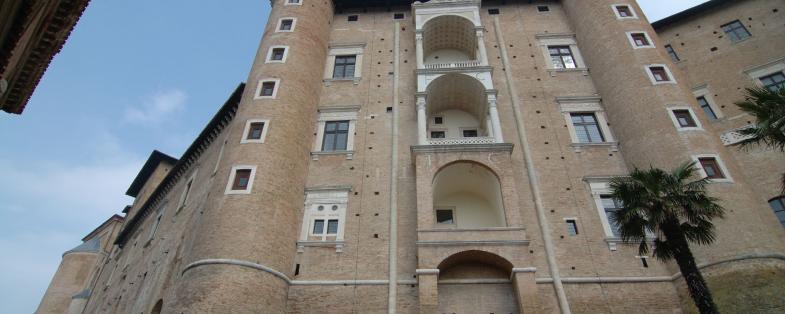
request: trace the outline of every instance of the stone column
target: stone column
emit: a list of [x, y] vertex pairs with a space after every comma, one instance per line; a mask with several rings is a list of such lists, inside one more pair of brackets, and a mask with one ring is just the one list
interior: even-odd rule
[[538, 292], [535, 278], [536, 268], [531, 267], [529, 268], [513, 268], [511, 276], [511, 280], [513, 285], [518, 302], [518, 306], [520, 313], [541, 313], [541, 308], [540, 308]]
[[417, 68], [420, 69], [424, 69], [424, 62], [423, 41], [423, 36], [421, 32], [417, 32], [415, 36], [416, 42], [416, 50]]
[[427, 128], [426, 98], [425, 95], [417, 95], [417, 101], [416, 106], [417, 110], [418, 132], [418, 145], [428, 145]]
[[417, 269], [416, 272], [418, 279], [420, 314], [435, 314], [438, 310], [438, 279], [439, 269]]
[[496, 94], [488, 94], [487, 96], [488, 106], [488, 110], [491, 121], [491, 126], [493, 135], [496, 143], [503, 143], [504, 141], [501, 129], [500, 120], [497, 107]]
[[477, 29], [476, 32], [477, 42], [479, 49], [479, 56], [477, 56], [478, 61], [480, 61], [481, 66], [487, 66], [489, 65], [486, 48], [484, 42], [484, 30], [482, 29]]

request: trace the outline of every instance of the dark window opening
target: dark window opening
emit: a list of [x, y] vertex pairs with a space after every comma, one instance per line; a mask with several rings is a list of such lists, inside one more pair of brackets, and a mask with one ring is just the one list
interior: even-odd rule
[[490, 15], [498, 15], [500, 12], [500, 10], [498, 9], [488, 9], [489, 16]]
[[338, 232], [338, 220], [328, 220], [327, 229], [327, 234], [337, 234]]
[[437, 209], [436, 211], [436, 215], [437, 223], [440, 224], [454, 224], [453, 210], [449, 209]]
[[778, 197], [770, 200], [769, 203], [773, 210], [775, 214], [775, 215], [779, 221], [783, 226], [785, 229], [785, 195]]
[[431, 134], [431, 138], [435, 139], [438, 138], [445, 138], [446, 136], [446, 135], [445, 131], [431, 131], [430, 134]]
[[294, 275], [297, 276], [299, 275], [300, 271], [300, 264], [296, 264], [295, 269]]
[[718, 118], [716, 114], [705, 97], [701, 96], [697, 98], [697, 100], [700, 106], [706, 115], [710, 120], [717, 120]]
[[723, 173], [719, 164], [716, 158], [712, 157], [707, 157], [705, 158], [699, 158], [699, 162], [701, 165], [708, 178], [713, 179], [724, 179], [725, 177], [724, 173]]
[[313, 231], [312, 233], [316, 235], [324, 234], [324, 220], [322, 219], [317, 219], [319, 220], [315, 220], [313, 226]]
[[347, 149], [349, 126], [350, 121], [329, 121], [331, 122], [326, 122], [322, 147], [322, 151], [342, 151]]
[[400, 19], [404, 19], [405, 16], [404, 13], [395, 13], [394, 15], [394, 19], [398, 20]]
[[633, 17], [632, 11], [631, 10], [629, 6], [625, 5], [621, 5], [616, 7], [617, 12], [620, 17]]
[[264, 127], [264, 123], [262, 122], [254, 122], [250, 124], [249, 131], [247, 135], [247, 139], [250, 140], [257, 140], [261, 139], [263, 133]]
[[687, 127], [697, 127], [697, 124], [692, 116], [692, 115], [689, 110], [673, 110], [673, 113], [680, 127], [684, 128]]
[[670, 78], [665, 68], [663, 67], [650, 67], [649, 69], [654, 78], [656, 82], [666, 82], [670, 81]]
[[648, 46], [650, 45], [649, 41], [647, 37], [644, 33], [635, 33], [631, 35], [631, 36], [634, 42], [637, 47], [643, 47]]
[[358, 21], [358, 15], [349, 15], [347, 19], [349, 22], [353, 22]]
[[271, 59], [271, 60], [276, 61], [282, 61], [284, 57], [285, 52], [285, 48], [274, 48], [272, 52]]
[[785, 73], [781, 72], [778, 72], [773, 74], [759, 78], [764, 87], [765, 88], [773, 92], [775, 92], [785, 88]]
[[262, 87], [260, 92], [260, 96], [265, 97], [269, 97], [273, 96], [275, 88], [276, 83], [274, 82], [263, 82]]
[[356, 55], [350, 55], [348, 56], [336, 56], [335, 61], [334, 67], [333, 78], [339, 79], [346, 78], [355, 78]]
[[288, 31], [292, 30], [293, 22], [293, 20], [291, 19], [285, 19], [281, 21], [281, 22], [279, 30], [284, 31]]
[[434, 117], [434, 124], [440, 125], [443, 124], [443, 117]]
[[671, 45], [666, 45], [665, 48], [668, 54], [672, 59], [674, 62], [678, 62], [682, 60], [680, 58], [674, 49]]
[[543, 6], [537, 6], [538, 13], [539, 12], [549, 12], [550, 10], [549, 6], [541, 5]]
[[471, 138], [478, 137], [478, 132], [476, 129], [472, 129], [470, 130], [463, 130], [462, 133], [463, 137], [466, 138]]
[[572, 219], [568, 219], [570, 220], [566, 220], [567, 227], [568, 233], [571, 236], [575, 236], [579, 234], [579, 233], [576, 220]]
[[235, 171], [235, 176], [232, 188], [232, 190], [246, 190], [249, 184], [251, 173], [251, 169], [239, 169]]

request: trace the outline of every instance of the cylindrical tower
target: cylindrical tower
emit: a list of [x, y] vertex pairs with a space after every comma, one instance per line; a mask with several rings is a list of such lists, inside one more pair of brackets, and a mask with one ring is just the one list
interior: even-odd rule
[[209, 312], [275, 313], [284, 312], [299, 226], [304, 197], [304, 188], [320, 92], [327, 54], [330, 26], [333, 16], [333, 1], [305, 1], [273, 0], [271, 13], [237, 113], [227, 133], [226, 142], [210, 194], [202, 215], [187, 238], [183, 274], [177, 285], [176, 299], [170, 312], [198, 313]]
[[[726, 177], [710, 185], [711, 193], [720, 198], [727, 210], [725, 219], [716, 221], [718, 237], [713, 246], [692, 246], [699, 264], [718, 265], [703, 269], [709, 280], [716, 269], [727, 267], [743, 268], [758, 261], [772, 262], [771, 255], [782, 255], [785, 248], [782, 237], [772, 233], [778, 221], [767, 219], [770, 210], [764, 201], [756, 197], [751, 186], [708, 122], [700, 115], [692, 116], [704, 126], [689, 132], [680, 132], [672, 112], [673, 108], [690, 109], [694, 112], [701, 112], [686, 80], [677, 70], [636, 2], [609, 0], [586, 1], [582, 0], [563, 0], [563, 5], [576, 32], [577, 40], [602, 100], [614, 132], [618, 136], [627, 164], [641, 168], [656, 167], [671, 169], [682, 162], [704, 158], [716, 161], [715, 167], [720, 168]], [[674, 274], [679, 270], [673, 265]]]

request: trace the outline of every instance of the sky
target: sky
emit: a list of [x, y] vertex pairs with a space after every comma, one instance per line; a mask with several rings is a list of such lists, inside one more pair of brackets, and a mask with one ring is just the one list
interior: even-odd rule
[[[199, 1], [197, 6], [193, 0], [138, 0], [134, 1], [92, 1], [61, 52], [54, 59], [21, 116], [0, 113], [0, 250], [4, 257], [0, 261], [0, 301], [4, 313], [32, 313], [37, 307], [61, 259], [62, 253], [78, 245], [82, 237], [134, 200], [124, 194], [151, 151], [156, 149], [176, 157], [180, 156], [239, 83], [247, 79], [270, 9], [268, 0]], [[654, 21], [703, 2], [705, 0], [638, 0], [647, 16]]]

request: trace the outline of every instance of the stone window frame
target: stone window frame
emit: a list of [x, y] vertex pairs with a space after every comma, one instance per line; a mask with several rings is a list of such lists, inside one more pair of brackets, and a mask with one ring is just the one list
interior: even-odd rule
[[229, 141], [228, 136], [225, 136], [220, 147], [218, 156], [217, 156], [211, 176], [212, 177], [216, 175], [219, 169], [221, 160], [222, 160], [225, 148], [225, 147], [228, 142]]
[[[656, 46], [654, 42], [652, 37], [645, 31], [627, 31], [626, 35], [631, 45], [635, 50], [640, 49], [647, 49], [656, 48]], [[633, 36], [633, 35], [637, 35], [635, 34], [643, 34], [648, 43], [648, 45], [640, 46], [637, 45]]]
[[[356, 126], [359, 114], [360, 106], [337, 106], [335, 107], [320, 107], [317, 122], [316, 137], [311, 154], [313, 160], [318, 160], [320, 155], [339, 155], [344, 154], [348, 160], [353, 159], [354, 151], [354, 143], [356, 130]], [[332, 121], [349, 121], [349, 128], [347, 138], [347, 145], [346, 150], [340, 151], [322, 151], [326, 123]]]
[[[559, 109], [563, 116], [569, 132], [571, 141], [571, 145], [577, 152], [581, 152], [581, 147], [590, 146], [611, 146], [612, 151], [618, 151], [618, 142], [610, 128], [605, 111], [601, 104], [600, 97], [557, 97], [557, 101]], [[593, 113], [595, 117], [604, 138], [604, 142], [600, 143], [581, 143], [578, 138], [576, 130], [573, 124], [571, 114], [574, 113]]]
[[[534, 36], [538, 40], [538, 44], [546, 66], [545, 67], [551, 76], [555, 76], [557, 72], [583, 72], [584, 75], [588, 75], [588, 72], [585, 61], [579, 48], [576, 37], [574, 33], [549, 33], [545, 34], [538, 34]], [[568, 68], [562, 69], [553, 67], [551, 60], [549, 49], [550, 46], [567, 46], [570, 48], [573, 59], [576, 65], [576, 68]]]
[[602, 196], [611, 195], [612, 191], [610, 187], [610, 183], [611, 177], [591, 177], [584, 179], [589, 185], [591, 195], [595, 209], [600, 219], [601, 225], [603, 229], [603, 233], [606, 240], [619, 240], [619, 238], [615, 236], [612, 229], [604, 207], [602, 201]]
[[[277, 98], [277, 94], [281, 84], [280, 83], [281, 80], [278, 78], [263, 78], [258, 81], [257, 87], [254, 96], [254, 100], [271, 99], [275, 99]], [[273, 91], [273, 94], [270, 96], [263, 96], [261, 95], [263, 84], [267, 82], [274, 82], [275, 84]]]
[[[278, 33], [293, 32], [296, 28], [297, 22], [297, 18], [295, 17], [283, 17], [279, 18], [276, 24], [275, 32]], [[290, 29], [288, 30], [282, 30], [281, 27], [284, 20], [290, 20], [292, 21], [292, 25]]]
[[[264, 119], [258, 118], [256, 119], [248, 119], [244, 127], [240, 142], [242, 144], [256, 143], [259, 144], [264, 143], [270, 126], [270, 119]], [[262, 131], [261, 137], [258, 139], [248, 139], [248, 135], [250, 131], [251, 125], [253, 123], [263, 123], [264, 125]]]
[[[367, 43], [332, 43], [329, 45], [328, 58], [325, 67], [323, 81], [329, 86], [331, 82], [344, 81], [352, 81], [356, 86], [362, 78], [363, 60], [363, 53]], [[336, 57], [341, 56], [350, 56], [355, 55], [355, 67], [354, 76], [350, 78], [333, 78], [335, 65]]]
[[[650, 81], [653, 85], [677, 84], [677, 82], [672, 72], [667, 65], [663, 64], [649, 64], [644, 66], [644, 70]], [[665, 71], [668, 76], [668, 81], [657, 81], [655, 78], [651, 68], [662, 67]]]
[[304, 0], [299, 0], [297, 1], [299, 2], [295, 3], [290, 2], [293, 0], [286, 0], [284, 4], [286, 6], [300, 6], [302, 5]]
[[[229, 179], [226, 186], [225, 191], [225, 195], [237, 195], [250, 194], [252, 191], [256, 173], [257, 166], [253, 165], [236, 165], [231, 168], [229, 175]], [[238, 170], [251, 170], [251, 173], [249, 177], [249, 181], [247, 186], [245, 190], [233, 190], [232, 188], [235, 180], [236, 174]]]
[[709, 179], [710, 183], [735, 183], [728, 169], [723, 161], [718, 154], [697, 154], [691, 156], [692, 160], [695, 162], [700, 174], [701, 178], [706, 178], [707, 175], [700, 162], [699, 159], [704, 158], [714, 158], [721, 171], [725, 178]]
[[[552, 11], [550, 6], [546, 4], [542, 4], [540, 5], [536, 5], [535, 9], [538, 14], [547, 15], [549, 15], [551, 12]], [[541, 12], [540, 8], [544, 7], [547, 10], [542, 11]]]
[[[572, 237], [573, 236], [577, 236], [581, 235], [581, 229], [583, 228], [579, 228], [578, 223], [578, 218], [576, 217], [564, 217], [563, 220], [567, 226], [567, 235]], [[574, 226], [575, 230], [575, 234], [571, 234], [569, 228], [571, 223]]]
[[759, 65], [747, 68], [742, 72], [745, 74], [759, 87], [763, 88], [764, 86], [760, 79], [767, 76], [780, 72], [785, 73], [785, 56], [768, 62], [764, 64]]
[[[694, 131], [703, 131], [704, 129], [701, 122], [695, 112], [691, 107], [684, 105], [680, 105], [676, 106], [668, 106], [666, 109], [675, 127], [679, 132]], [[674, 112], [677, 110], [687, 110], [691, 116], [696, 125], [695, 127], [682, 127], [677, 118]]]
[[[300, 234], [297, 244], [299, 253], [303, 252], [305, 247], [314, 246], [336, 246], [336, 252], [342, 252], [344, 245], [345, 228], [347, 221], [347, 213], [349, 204], [349, 197], [352, 187], [348, 185], [342, 185], [338, 186], [333, 186], [311, 187], [305, 189], [305, 201], [303, 207], [303, 216]], [[333, 235], [335, 240], [327, 240], [328, 235], [327, 233], [329, 220], [338, 220], [338, 228], [337, 233]], [[324, 220], [324, 233], [320, 234], [313, 234], [313, 228], [316, 220]], [[313, 240], [308, 239], [315, 237], [321, 237], [321, 239]], [[323, 206], [323, 210], [319, 211], [318, 206]], [[332, 210], [333, 205], [338, 209]]]
[[[265, 59], [265, 63], [286, 63], [286, 61], [288, 57], [289, 49], [290, 51], [289, 46], [283, 45], [275, 45], [268, 48], [268, 51], [267, 55]], [[282, 60], [273, 60], [272, 58], [274, 49], [282, 49], [280, 48], [284, 49], [284, 52]]]
[[[710, 89], [708, 85], [702, 85], [697, 87], [693, 88], [693, 95], [696, 99], [702, 97], [705, 99], [717, 118], [716, 120], [720, 120], [726, 117], [717, 104]], [[713, 119], [709, 121], [714, 121]]]
[[163, 217], [166, 211], [166, 203], [162, 204], [164, 205], [159, 206], [158, 210], [156, 211], [156, 215], [153, 221], [153, 223], [151, 227], [150, 232], [144, 246], [146, 247], [148, 245], [154, 240], [161, 223], [163, 219]]
[[193, 172], [188, 178], [185, 182], [185, 186], [178, 201], [178, 205], [175, 214], [179, 213], [182, 209], [188, 205], [188, 199], [192, 194], [193, 188], [193, 184], [195, 181], [199, 169], [197, 167]]
[[[631, 4], [625, 3], [618, 3], [620, 4], [615, 4], [611, 5], [612, 10], [618, 20], [639, 19], [638, 15], [635, 9]], [[618, 9], [621, 6], [627, 6], [630, 11], [632, 15], [633, 16], [625, 17], [621, 16]]]
[[[434, 206], [433, 208], [434, 226], [442, 228], [457, 229], [457, 212], [455, 206]], [[452, 223], [438, 223], [437, 212], [441, 210], [450, 210], [452, 217]]]

